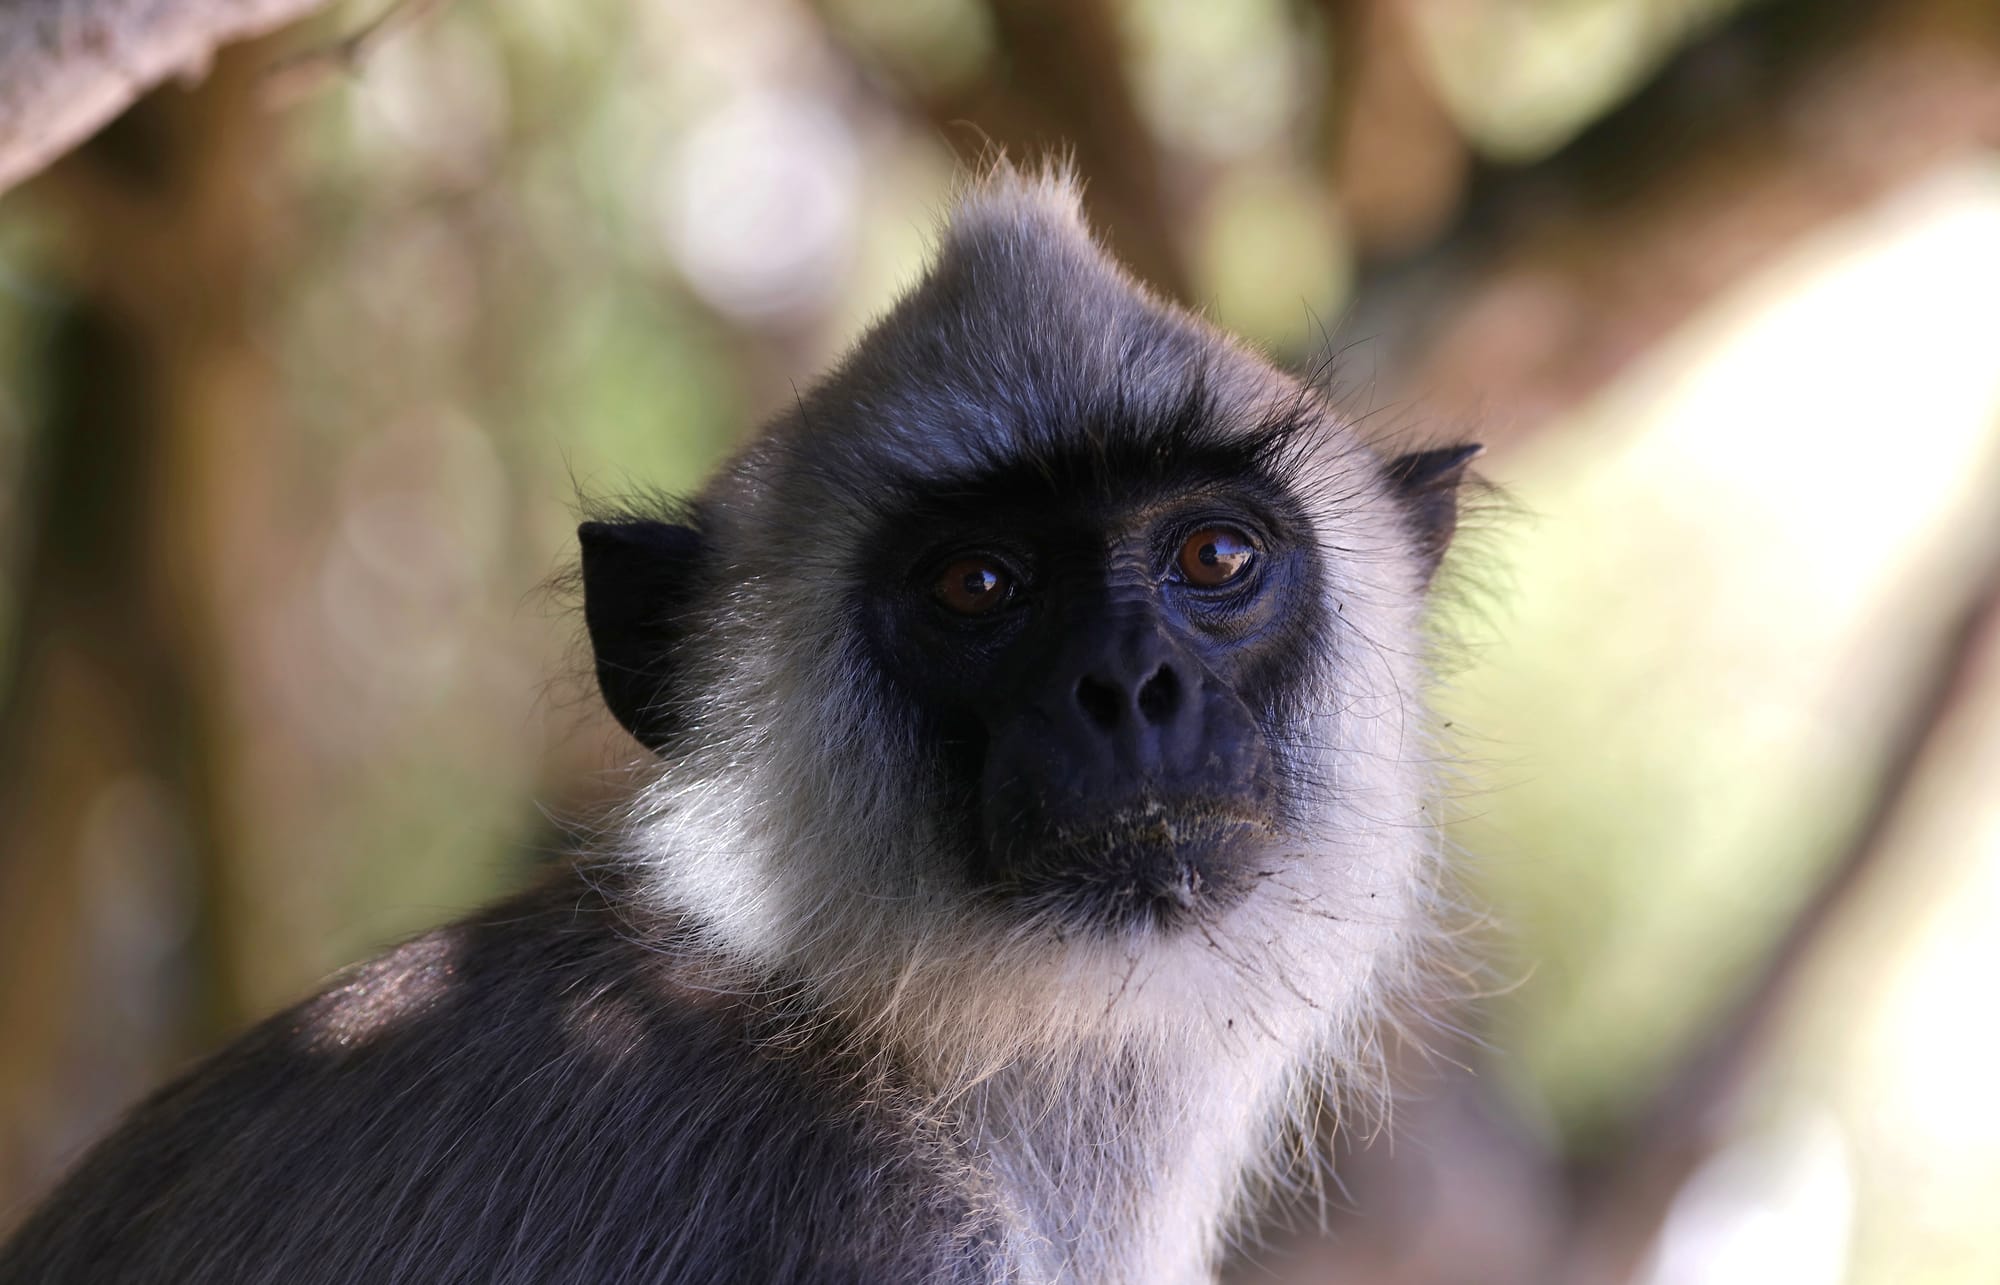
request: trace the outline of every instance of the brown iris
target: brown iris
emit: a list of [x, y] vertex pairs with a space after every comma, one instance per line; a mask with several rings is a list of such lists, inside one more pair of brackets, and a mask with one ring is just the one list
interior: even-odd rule
[[1013, 592], [1013, 580], [1006, 570], [992, 559], [979, 556], [967, 556], [953, 561], [944, 567], [933, 586], [934, 595], [949, 610], [959, 615], [976, 616], [990, 613], [1005, 605]]
[[1248, 568], [1254, 556], [1254, 547], [1241, 532], [1225, 527], [1210, 527], [1193, 532], [1184, 542], [1177, 556], [1177, 564], [1181, 575], [1187, 583], [1200, 587], [1218, 587], [1236, 579]]

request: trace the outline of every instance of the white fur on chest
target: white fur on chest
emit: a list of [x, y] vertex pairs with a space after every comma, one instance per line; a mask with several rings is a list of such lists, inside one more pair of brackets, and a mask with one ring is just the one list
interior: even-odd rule
[[1068, 1285], [1197, 1285], [1211, 1281], [1225, 1234], [1242, 1198], [1246, 1176], [1264, 1164], [1284, 1113], [1279, 1103], [1295, 1079], [1291, 1056], [1267, 1044], [1202, 1064], [1159, 1050], [1102, 1061], [1087, 1058], [1068, 1064], [1055, 1084], [1046, 1066], [1011, 1069], [977, 1091], [967, 1120], [973, 1146], [986, 1165], [1008, 1225], [1007, 1244], [1026, 1281]]

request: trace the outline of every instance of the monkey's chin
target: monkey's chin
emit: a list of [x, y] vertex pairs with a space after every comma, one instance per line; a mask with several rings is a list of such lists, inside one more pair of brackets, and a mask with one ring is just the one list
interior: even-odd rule
[[1096, 824], [1063, 826], [1015, 847], [1005, 863], [1009, 871], [999, 890], [1018, 911], [1068, 932], [1120, 933], [1136, 931], [1174, 932], [1217, 918], [1242, 901], [1258, 879], [1259, 856], [1266, 851], [1275, 830], [1266, 819], [1204, 806], [1169, 807], [1151, 803], [1114, 813]]

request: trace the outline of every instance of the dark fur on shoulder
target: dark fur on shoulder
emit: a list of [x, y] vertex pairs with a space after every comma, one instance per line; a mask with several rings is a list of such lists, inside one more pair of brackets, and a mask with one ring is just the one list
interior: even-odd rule
[[0, 1254], [0, 1280], [12, 1285], [262, 1282], [391, 1285], [798, 1281], [883, 1285], [993, 1280], [996, 1265], [956, 1159], [944, 1150], [891, 1074], [824, 1048], [795, 1046], [799, 1022], [779, 1001], [748, 999], [692, 962], [629, 941], [605, 892], [568, 870], [541, 888], [356, 968], [325, 993], [269, 1020], [208, 1065], [156, 1094], [82, 1164]]

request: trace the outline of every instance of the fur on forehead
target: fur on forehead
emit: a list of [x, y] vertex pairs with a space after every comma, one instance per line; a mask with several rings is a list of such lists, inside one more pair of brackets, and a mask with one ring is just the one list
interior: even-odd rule
[[804, 394], [717, 481], [707, 500], [712, 512], [742, 500], [768, 500], [781, 509], [807, 503], [823, 513], [828, 497], [871, 508], [899, 487], [980, 474], [998, 465], [1103, 449], [1111, 437], [1135, 451], [1249, 439], [1272, 446], [1293, 426], [1325, 416], [1313, 393], [1220, 330], [1151, 293], [1108, 255], [1085, 224], [1077, 183], [1058, 169], [1026, 173], [1004, 166], [971, 187], [956, 203], [941, 233], [935, 260], [921, 280], [869, 331], [836, 369]]

